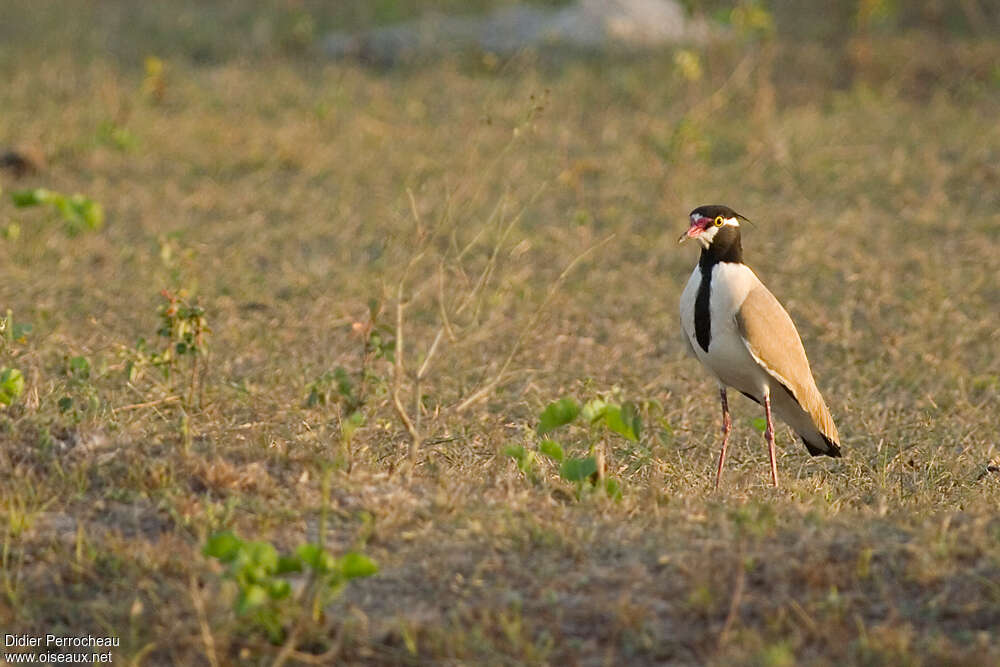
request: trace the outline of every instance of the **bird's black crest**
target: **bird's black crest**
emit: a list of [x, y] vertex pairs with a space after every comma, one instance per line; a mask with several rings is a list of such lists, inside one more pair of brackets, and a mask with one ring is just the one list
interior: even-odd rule
[[699, 215], [699, 216], [713, 219], [718, 216], [725, 218], [735, 218], [749, 222], [749, 219], [730, 208], [728, 206], [715, 204], [716, 205], [707, 205], [701, 206], [690, 212], [689, 216]]

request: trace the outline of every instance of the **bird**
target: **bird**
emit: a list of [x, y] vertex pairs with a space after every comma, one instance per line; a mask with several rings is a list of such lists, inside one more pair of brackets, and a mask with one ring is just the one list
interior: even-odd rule
[[743, 259], [740, 223], [751, 221], [725, 205], [705, 205], [694, 209], [689, 215], [689, 227], [678, 240], [679, 244], [694, 238], [701, 246], [700, 257], [680, 297], [680, 317], [683, 334], [690, 351], [718, 382], [722, 413], [722, 441], [714, 488], [719, 488], [732, 426], [726, 388], [733, 388], [763, 407], [766, 424], [765, 437], [769, 450], [771, 481], [774, 487], [778, 486], [772, 413], [789, 425], [812, 456], [841, 457], [840, 439], [834, 420], [816, 384], [800, 337], [788, 313]]

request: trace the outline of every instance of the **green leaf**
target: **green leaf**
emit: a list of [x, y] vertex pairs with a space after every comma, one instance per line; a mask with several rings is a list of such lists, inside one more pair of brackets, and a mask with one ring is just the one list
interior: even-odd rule
[[606, 408], [603, 417], [603, 422], [606, 427], [613, 432], [620, 433], [627, 432], [628, 429], [622, 417], [621, 407], [610, 403]]
[[16, 207], [21, 208], [35, 206], [52, 201], [55, 194], [50, 191], [43, 188], [38, 189], [14, 191], [10, 193], [13, 202]]
[[638, 408], [633, 402], [627, 402], [622, 405], [622, 417], [624, 422], [631, 430], [634, 435], [634, 441], [639, 441], [641, 437], [642, 423]]
[[[612, 431], [621, 435], [627, 439], [633, 441], [638, 441], [638, 416], [633, 405], [629, 410], [629, 408], [612, 404], [608, 404], [605, 408], [603, 416], [604, 424]], [[626, 406], [631, 406], [631, 404], [626, 404]]]
[[598, 421], [603, 419], [608, 405], [604, 400], [598, 398], [587, 402], [584, 406], [582, 412], [583, 417], [589, 424], [593, 424]]
[[580, 406], [573, 398], [567, 397], [555, 402], [549, 404], [541, 414], [537, 432], [541, 435], [574, 421], [580, 413]]
[[333, 556], [323, 549], [318, 544], [312, 543], [307, 543], [299, 547], [297, 554], [302, 561], [317, 573], [324, 574], [333, 570], [337, 564]]
[[354, 552], [349, 552], [340, 559], [341, 569], [343, 576], [348, 580], [356, 578], [371, 576], [378, 572], [378, 568], [374, 561], [364, 555]]
[[68, 224], [68, 233], [73, 234], [84, 228], [96, 230], [102, 226], [104, 221], [104, 212], [102, 206], [88, 197], [78, 193], [68, 197], [59, 193], [42, 188], [17, 191], [11, 193], [12, 200], [17, 207], [21, 208], [49, 204], [57, 210]]
[[292, 590], [290, 584], [287, 580], [281, 579], [271, 579], [267, 584], [267, 591], [270, 598], [274, 600], [279, 600], [288, 596]]
[[659, 441], [663, 444], [669, 444], [673, 439], [673, 428], [667, 420], [666, 418], [662, 417], [659, 420], [660, 431], [658, 434]]
[[766, 430], [767, 423], [765, 417], [759, 417], [757, 418], [753, 418], [751, 421], [752, 426], [757, 430], [762, 433]]
[[390, 362], [394, 362], [395, 341], [393, 335], [393, 329], [385, 325], [380, 325], [371, 332], [368, 341], [369, 349], [374, 350], [376, 358], [383, 358]]
[[322, 396], [315, 385], [310, 386], [310, 390], [309, 394], [307, 398], [306, 406], [311, 408], [319, 405], [321, 401], [325, 403]]
[[16, 222], [8, 222], [0, 231], [0, 237], [9, 241], [15, 241], [19, 238], [21, 231], [20, 225]]
[[261, 606], [267, 603], [270, 598], [268, 591], [264, 586], [256, 584], [251, 584], [241, 588], [236, 604], [236, 610], [238, 614], [244, 614], [253, 608]]
[[560, 467], [560, 476], [568, 481], [575, 482], [581, 482], [586, 479], [591, 475], [597, 472], [597, 465], [595, 457], [587, 457], [585, 458], [577, 458], [565, 460]]
[[296, 552], [301, 561], [313, 569], [316, 569], [320, 561], [320, 557], [323, 551], [318, 544], [308, 543], [300, 546]]
[[213, 534], [204, 546], [202, 553], [206, 556], [213, 557], [223, 562], [227, 563], [231, 562], [235, 558], [244, 542], [229, 531]]
[[[263, 565], [243, 561], [238, 557], [233, 566], [236, 570], [236, 579], [242, 583], [257, 584], [264, 584], [270, 579], [273, 572], [271, 569]], [[242, 555], [246, 556], [245, 550]]]
[[24, 377], [20, 370], [11, 368], [2, 368], [0, 371], [0, 404], [8, 406], [12, 404], [17, 398], [21, 396], [24, 390]]
[[638, 442], [641, 429], [641, 419], [634, 404], [628, 402], [621, 406], [608, 405], [605, 414], [605, 423], [610, 430], [621, 435], [627, 439], [634, 442]]
[[564, 452], [562, 447], [559, 443], [552, 440], [543, 440], [539, 446], [539, 450], [541, 453], [558, 462], [562, 462], [564, 459]]
[[353, 384], [347, 371], [342, 367], [338, 366], [334, 371], [334, 377], [337, 383], [338, 392], [345, 398], [350, 399], [353, 397]]
[[79, 378], [84, 379], [89, 377], [91, 367], [89, 361], [84, 356], [78, 356], [70, 359], [68, 365], [70, 374]]
[[103, 208], [100, 204], [81, 194], [75, 194], [68, 199], [68, 214], [64, 212], [67, 217], [79, 222], [91, 230], [98, 230], [103, 225], [104, 219], [104, 213]]
[[256, 566], [260, 569], [261, 573], [255, 576], [258, 578], [263, 578], [277, 569], [278, 563], [278, 553], [275, 547], [268, 542], [256, 541], [244, 543], [245, 558], [247, 562]]
[[503, 454], [515, 459], [519, 463], [523, 461], [526, 453], [526, 451], [524, 447], [520, 445], [507, 445], [503, 450]]
[[301, 558], [296, 556], [291, 556], [283, 555], [279, 557], [277, 566], [275, 569], [275, 574], [280, 575], [295, 572], [301, 572], [303, 568], [303, 563]]
[[535, 459], [535, 452], [527, 449], [520, 445], [509, 445], [504, 448], [503, 453], [508, 456], [512, 457], [516, 462], [520, 471], [528, 475], [534, 463]]
[[135, 135], [126, 127], [120, 126], [110, 120], [106, 120], [101, 122], [97, 129], [96, 136], [97, 140], [103, 144], [121, 151], [126, 151], [135, 147], [137, 143]]
[[71, 397], [67, 396], [63, 396], [58, 400], [57, 404], [60, 412], [66, 412], [72, 408], [73, 401]]
[[605, 491], [608, 497], [616, 501], [622, 501], [622, 493], [620, 483], [616, 480], [610, 477], [605, 479]]
[[257, 610], [254, 617], [267, 634], [270, 642], [276, 646], [282, 644], [285, 639], [285, 632], [281, 620], [279, 612], [272, 608], [264, 607]]
[[350, 440], [353, 435], [365, 422], [365, 415], [360, 411], [355, 411], [342, 421], [341, 428], [342, 437], [346, 440]]

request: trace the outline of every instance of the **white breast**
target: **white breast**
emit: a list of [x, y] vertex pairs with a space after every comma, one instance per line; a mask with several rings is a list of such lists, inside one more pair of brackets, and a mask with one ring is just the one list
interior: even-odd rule
[[713, 267], [710, 298], [711, 336], [707, 353], [698, 343], [695, 331], [695, 303], [701, 280], [701, 269], [696, 266], [682, 294], [680, 301], [681, 324], [698, 360], [712, 373], [720, 384], [730, 386], [760, 399], [768, 382], [768, 376], [759, 366], [749, 352], [737, 328], [735, 316], [750, 290], [757, 286], [760, 281], [750, 268], [743, 264], [720, 262]]

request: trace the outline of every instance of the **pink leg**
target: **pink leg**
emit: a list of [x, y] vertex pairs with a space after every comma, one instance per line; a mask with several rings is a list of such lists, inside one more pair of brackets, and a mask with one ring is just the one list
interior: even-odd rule
[[728, 439], [731, 429], [731, 421], [729, 413], [726, 389], [724, 387], [720, 389], [720, 395], [723, 419], [723, 425], [722, 429], [723, 437], [719, 459], [715, 487], [717, 491], [719, 487], [722, 472], [727, 452]]
[[772, 419], [769, 395], [765, 392], [764, 401], [766, 424], [765, 437], [769, 447], [769, 452], [772, 482], [774, 487], [778, 487], [775, 445], [774, 438], [774, 431]]

